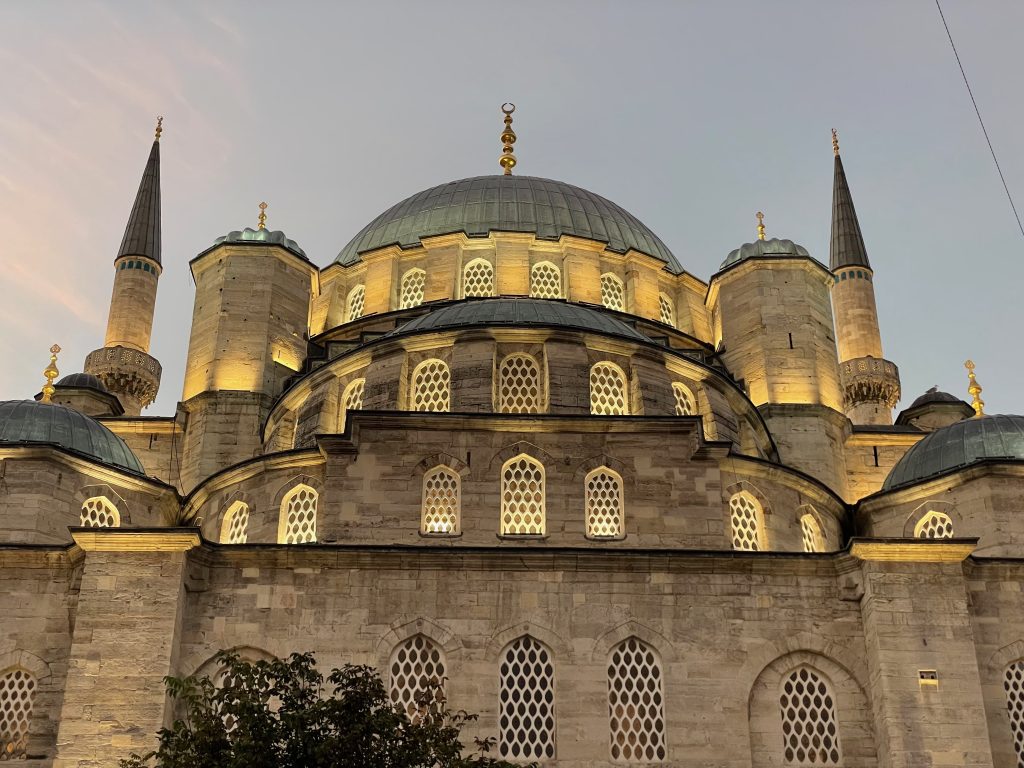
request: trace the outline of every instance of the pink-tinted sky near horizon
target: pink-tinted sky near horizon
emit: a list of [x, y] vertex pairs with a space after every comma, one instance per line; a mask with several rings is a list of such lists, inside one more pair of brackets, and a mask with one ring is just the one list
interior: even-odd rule
[[[39, 390], [50, 344], [60, 342], [62, 375], [80, 370], [86, 353], [102, 345], [115, 256], [147, 155], [157, 113], [166, 116], [162, 152], [164, 261], [151, 351], [165, 366], [160, 396], [147, 415], [171, 414], [180, 395], [193, 296], [188, 260], [224, 232], [255, 224], [259, 200], [269, 200], [269, 224], [297, 240], [314, 262], [324, 267], [365, 223], [399, 199], [443, 181], [499, 171], [500, 103], [516, 101], [518, 173], [561, 179], [614, 199], [658, 232], [688, 270], [707, 279], [730, 250], [755, 236], [754, 211], [765, 210], [769, 236], [792, 238], [827, 263], [832, 179], [831, 126], [840, 130], [844, 161], [873, 265], [886, 356], [900, 365], [905, 394], [901, 408], [932, 384], [966, 397], [965, 357], [975, 358], [989, 412], [1024, 412], [1015, 384], [1024, 377], [1018, 338], [1024, 248], [932, 0], [824, 2], [531, 2], [333, 3], [47, 2], [0, 4], [0, 105], [0, 229], [5, 235], [0, 273], [0, 400], [30, 397]], [[1015, 0], [945, 1], [944, 8], [1011, 190], [1024, 205], [1024, 154], [1020, 150], [1023, 4]]]

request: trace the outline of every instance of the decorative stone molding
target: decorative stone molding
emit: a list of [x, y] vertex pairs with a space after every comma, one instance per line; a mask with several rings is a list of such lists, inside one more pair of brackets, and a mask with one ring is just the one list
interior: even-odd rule
[[846, 409], [865, 403], [879, 403], [893, 409], [900, 398], [901, 390], [898, 368], [895, 364], [887, 360], [868, 356], [842, 362], [840, 369], [840, 374]]
[[71, 528], [70, 532], [77, 546], [87, 552], [184, 552], [199, 546], [202, 540], [198, 529], [173, 528], [158, 530], [153, 529], [81, 528]]
[[155, 400], [159, 387], [162, 370], [159, 361], [144, 352], [119, 346], [96, 349], [86, 357], [84, 370], [99, 377], [105, 386], [112, 392], [138, 401], [141, 407], [145, 407]]

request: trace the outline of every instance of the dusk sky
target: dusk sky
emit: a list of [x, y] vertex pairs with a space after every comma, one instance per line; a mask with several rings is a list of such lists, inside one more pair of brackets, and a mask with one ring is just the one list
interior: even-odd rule
[[[830, 129], [835, 127], [872, 264], [885, 354], [901, 368], [903, 408], [932, 384], [967, 398], [964, 359], [974, 358], [988, 413], [1024, 413], [1024, 358], [1020, 354], [1024, 243], [987, 148], [933, 0], [761, 2], [321, 2], [0, 2], [0, 230], [5, 234], [0, 282], [0, 399], [30, 398], [40, 389], [51, 343], [61, 344], [61, 375], [81, 371], [86, 353], [103, 345], [114, 261], [149, 150], [157, 114], [162, 116], [163, 264], [151, 353], [164, 364], [160, 396], [144, 415], [170, 415], [180, 395], [194, 295], [188, 261], [228, 231], [256, 224], [258, 202], [268, 200], [268, 225], [294, 239], [323, 268], [362, 226], [392, 204], [424, 188], [468, 176], [499, 173], [501, 102], [515, 102], [517, 173], [553, 178], [587, 188], [622, 205], [658, 233], [689, 272], [707, 280], [729, 251], [756, 237], [755, 211], [764, 210], [768, 237], [791, 238], [827, 264], [833, 164]], [[1018, 209], [1024, 206], [1023, 4], [1020, 0], [944, 1], [943, 8]]]

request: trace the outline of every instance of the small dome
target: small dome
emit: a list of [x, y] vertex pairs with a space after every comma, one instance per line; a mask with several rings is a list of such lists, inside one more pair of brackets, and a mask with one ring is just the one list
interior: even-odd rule
[[265, 229], [253, 229], [247, 228], [230, 232], [226, 236], [218, 237], [214, 242], [214, 247], [223, 244], [247, 244], [258, 243], [278, 245], [307, 260], [305, 253], [294, 240], [287, 237], [283, 231], [273, 231]]
[[939, 429], [929, 434], [909, 449], [893, 468], [883, 484], [883, 491], [915, 483], [987, 459], [1004, 459], [1015, 460], [1024, 459], [1024, 416], [1010, 415], [995, 415], [978, 418], [969, 418]]
[[757, 240], [751, 243], [745, 243], [739, 248], [730, 252], [719, 268], [724, 269], [738, 262], [752, 257], [767, 256], [787, 256], [810, 257], [809, 252], [803, 247], [787, 239], [773, 239]]
[[65, 376], [55, 383], [57, 387], [89, 388], [97, 390], [104, 393], [109, 393], [108, 389], [98, 377], [94, 375], [85, 373], [75, 373]]
[[27, 444], [48, 444], [58, 446], [96, 461], [123, 469], [140, 475], [145, 473], [142, 463], [123, 440], [97, 421], [73, 409], [54, 404], [26, 400], [0, 402], [0, 444], [12, 445]]
[[907, 410], [910, 410], [927, 404], [936, 403], [962, 403], [966, 402], [949, 393], [939, 391], [937, 387], [933, 387], [925, 393], [914, 400]]

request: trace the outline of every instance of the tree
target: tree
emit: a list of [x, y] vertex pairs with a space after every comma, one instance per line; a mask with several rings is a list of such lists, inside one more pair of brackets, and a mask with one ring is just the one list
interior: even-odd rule
[[286, 660], [246, 662], [233, 653], [222, 652], [216, 657], [221, 669], [219, 686], [207, 676], [166, 677], [166, 688], [181, 714], [171, 727], [159, 731], [157, 750], [143, 756], [135, 754], [119, 763], [122, 768], [511, 768], [512, 764], [486, 756], [495, 741], [475, 739], [476, 753], [463, 757], [462, 728], [477, 715], [448, 711], [439, 680], [428, 681], [427, 690], [417, 700], [413, 716], [390, 701], [378, 673], [372, 667], [349, 665], [334, 669], [324, 680], [311, 653], [293, 654]]

